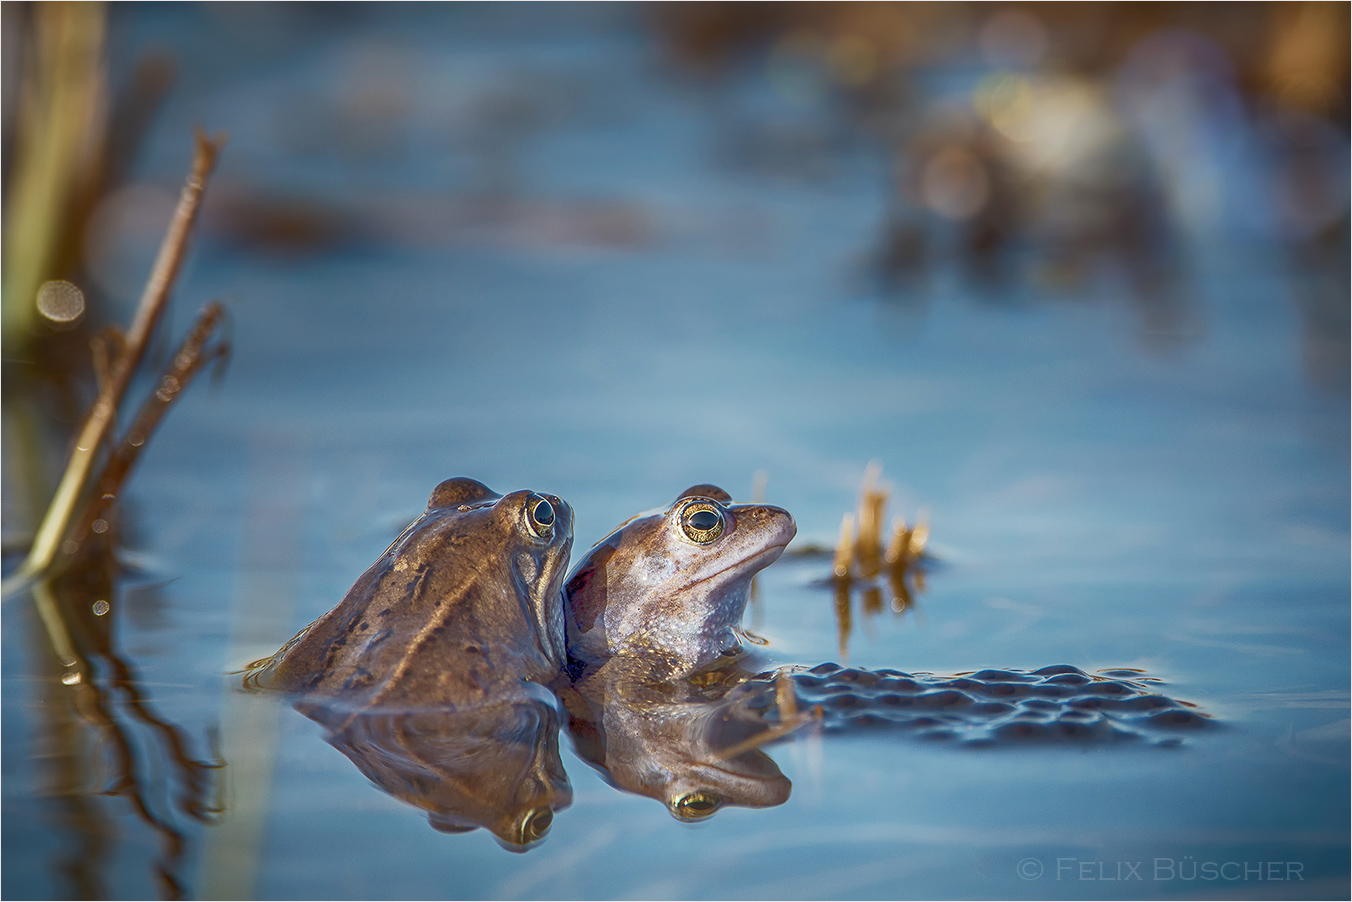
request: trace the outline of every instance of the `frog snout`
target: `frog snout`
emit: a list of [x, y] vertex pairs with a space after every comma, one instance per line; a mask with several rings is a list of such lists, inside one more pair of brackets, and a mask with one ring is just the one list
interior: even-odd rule
[[764, 547], [768, 548], [787, 545], [796, 535], [796, 523], [792, 515], [785, 509], [768, 505], [745, 505], [735, 510], [738, 532], [746, 530], [747, 534], [757, 536]]

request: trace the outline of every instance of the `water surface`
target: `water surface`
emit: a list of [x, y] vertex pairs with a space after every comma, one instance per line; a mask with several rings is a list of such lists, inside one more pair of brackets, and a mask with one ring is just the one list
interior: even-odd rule
[[[664, 67], [642, 15], [628, 9], [510, 7], [363, 12], [323, 23], [296, 12], [153, 7], [113, 11], [114, 68], [154, 41], [180, 56], [181, 80], [148, 143], [137, 182], [171, 191], [187, 165], [190, 122], [232, 132], [208, 205], [216, 205], [177, 298], [180, 323], [206, 298], [223, 296], [232, 311], [235, 355], [219, 388], [194, 387], [151, 442], [127, 499], [128, 543], [140, 568], [121, 585], [114, 643], [158, 717], [179, 727], [195, 759], [223, 758], [224, 818], [208, 827], [183, 816], [164, 743], [123, 708], [154, 813], [184, 840], [181, 856], [107, 787], [107, 767], [64, 775], [59, 672], [28, 599], [4, 602], [4, 895], [155, 896], [164, 862], [188, 895], [273, 898], [549, 897], [778, 898], [1345, 897], [1348, 891], [1348, 425], [1345, 354], [1307, 312], [1329, 277], [1346, 297], [1346, 240], [1328, 268], [1307, 268], [1271, 220], [1258, 115], [1205, 119], [1182, 170], [1217, 172], [1224, 187], [1207, 205], [1160, 177], [1177, 265], [1166, 297], [1142, 293], [1115, 263], [1069, 285], [1020, 276], [985, 284], [943, 255], [920, 278], [895, 284], [877, 275], [880, 238], [892, 214], [885, 152], [848, 132], [829, 103], [798, 103], [752, 67], [710, 90]], [[787, 804], [682, 825], [651, 800], [616, 792], [561, 742], [575, 798], [539, 847], [514, 856], [484, 832], [443, 836], [417, 811], [377, 790], [295, 710], [239, 691], [234, 671], [330, 608], [449, 475], [470, 475], [502, 492], [530, 486], [571, 502], [581, 551], [635, 512], [668, 503], [687, 484], [716, 482], [744, 501], [763, 470], [767, 499], [794, 513], [801, 543], [831, 544], [873, 458], [892, 487], [891, 513], [928, 516], [936, 564], [913, 611], [868, 615], [857, 595], [845, 651], [849, 665], [937, 673], [1069, 663], [1086, 670], [1139, 667], [1219, 722], [1176, 747], [960, 748], [888, 734], [799, 738], [769, 750], [794, 787]], [[826, 559], [788, 555], [763, 574], [748, 622], [771, 643], [757, 654], [764, 665], [845, 661]], [[257, 238], [267, 204], [314, 203], [323, 230], [287, 252]], [[981, 65], [961, 57], [916, 76], [926, 104], [971, 89]], [[825, 146], [801, 172], [753, 149], [793, 133]], [[1243, 864], [1237, 878], [1189, 879], [1203, 862]], [[1333, 341], [1333, 379], [1315, 365]], [[390, 113], [380, 91], [405, 99]]]

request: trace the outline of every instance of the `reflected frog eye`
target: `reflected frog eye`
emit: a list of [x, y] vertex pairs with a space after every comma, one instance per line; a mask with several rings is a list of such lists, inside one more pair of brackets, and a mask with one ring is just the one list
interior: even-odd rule
[[547, 834], [552, 824], [553, 815], [551, 810], [547, 808], [540, 808], [528, 814], [522, 825], [522, 839], [528, 843], [541, 839]]
[[708, 502], [696, 502], [686, 506], [681, 515], [682, 530], [689, 539], [698, 544], [709, 544], [720, 537], [724, 529], [724, 515], [718, 507]]
[[533, 534], [541, 538], [548, 538], [552, 533], [556, 517], [554, 507], [547, 499], [539, 495], [531, 494], [526, 501], [527, 522]]
[[696, 791], [687, 794], [676, 800], [672, 807], [673, 813], [682, 820], [698, 820], [709, 816], [716, 812], [722, 805], [722, 798], [715, 793], [707, 791]]

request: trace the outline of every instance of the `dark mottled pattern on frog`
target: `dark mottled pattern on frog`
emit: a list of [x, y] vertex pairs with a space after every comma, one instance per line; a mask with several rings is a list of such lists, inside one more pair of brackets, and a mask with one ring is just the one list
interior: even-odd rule
[[976, 746], [1020, 744], [1035, 742], [1105, 743], [1132, 741], [1172, 747], [1181, 743], [1179, 734], [1216, 725], [1214, 720], [1191, 705], [1152, 691], [1157, 682], [1137, 671], [1116, 670], [1090, 674], [1069, 665], [1054, 665], [1034, 671], [990, 670], [948, 677], [883, 670], [846, 669], [830, 662], [811, 669], [793, 668], [763, 673], [737, 686], [728, 696], [727, 701], [772, 724], [780, 719], [776, 698], [776, 675], [786, 672], [794, 688], [800, 712], [819, 706], [825, 732], [890, 728], [930, 741], [953, 741]]

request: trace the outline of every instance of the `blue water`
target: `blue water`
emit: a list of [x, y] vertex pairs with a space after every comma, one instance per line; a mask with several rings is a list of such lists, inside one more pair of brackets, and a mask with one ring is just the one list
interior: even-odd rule
[[[830, 132], [832, 113], [778, 99], [755, 70], [733, 75], [720, 95], [673, 77], [632, 9], [510, 7], [359, 12], [330, 22], [285, 8], [146, 7], [113, 11], [113, 65], [157, 41], [179, 56], [180, 83], [152, 131], [136, 180], [172, 192], [187, 163], [190, 124], [231, 131], [193, 264], [176, 295], [178, 330], [205, 299], [223, 297], [232, 313], [234, 356], [221, 385], [194, 387], [151, 441], [126, 500], [137, 573], [125, 587], [116, 642], [160, 716], [180, 726], [198, 757], [225, 757], [226, 815], [218, 827], [188, 822], [165, 789], [152, 802], [187, 838], [175, 871], [189, 895], [273, 898], [1007, 898], [1346, 897], [1349, 865], [1349, 422], [1345, 381], [1311, 377], [1311, 332], [1300, 303], [1323, 273], [1302, 268], [1262, 218], [1257, 125], [1239, 118], [1228, 152], [1193, 162], [1235, 176], [1214, 215], [1176, 219], [1182, 316], [1159, 335], [1112, 267], [1068, 288], [1022, 279], [980, 288], [949, 263], [897, 293], [878, 288], [871, 262], [887, 212], [883, 154], [865, 141], [836, 148], [808, 175], [730, 164], [721, 150], [737, 134], [804, 123]], [[928, 516], [936, 565], [915, 611], [854, 616], [847, 663], [937, 673], [1056, 664], [1142, 668], [1220, 722], [1176, 748], [948, 748], [889, 735], [804, 737], [770, 749], [794, 790], [781, 808], [725, 810], [701, 825], [678, 824], [655, 801], [614, 791], [562, 741], [574, 799], [540, 847], [513, 856], [484, 832], [443, 836], [417, 811], [377, 790], [298, 713], [237, 692], [228, 671], [272, 650], [332, 604], [449, 475], [557, 493], [574, 506], [577, 555], [634, 512], [668, 503], [685, 485], [713, 481], [746, 500], [758, 470], [768, 475], [766, 498], [795, 514], [801, 543], [832, 544], [872, 458], [893, 490], [890, 513]], [[76, 854], [108, 897], [154, 896], [159, 841], [119, 798], [88, 794], [78, 816], [51, 792], [49, 707], [61, 687], [30, 602], [5, 599], [3, 643], [3, 895], [38, 898], [71, 893], [60, 861]], [[752, 619], [768, 664], [842, 660], [826, 559], [788, 555], [763, 574]], [[324, 205], [337, 234], [287, 255], [255, 245], [210, 208], [240, 198], [297, 198]], [[369, 141], [346, 131], [364, 90], [405, 98]], [[515, 198], [512, 217], [466, 226], [459, 209], [478, 196]], [[138, 731], [146, 774], [168, 772], [152, 737]], [[483, 106], [505, 96], [519, 112], [486, 121]], [[125, 237], [127, 255], [154, 251], [150, 238]], [[79, 782], [97, 792], [109, 773], [96, 767]]]

